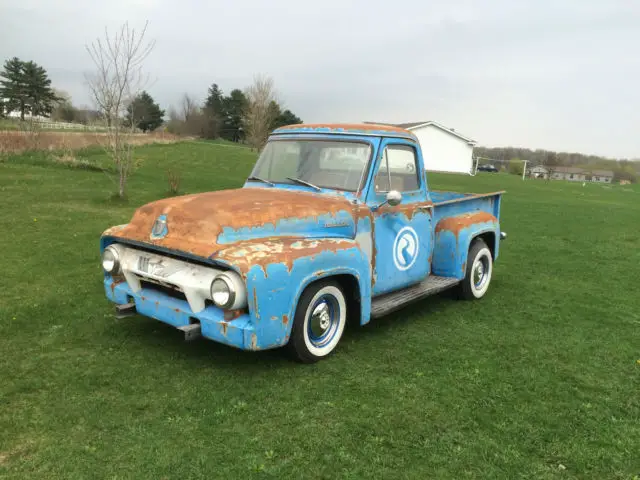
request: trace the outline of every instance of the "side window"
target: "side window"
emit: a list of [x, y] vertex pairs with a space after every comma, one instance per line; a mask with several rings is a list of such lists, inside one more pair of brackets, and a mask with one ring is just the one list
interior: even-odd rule
[[419, 189], [419, 184], [417, 166], [417, 161], [415, 151], [412, 147], [403, 145], [389, 145], [384, 150], [382, 159], [375, 177], [375, 192], [387, 192], [391, 190], [397, 190], [401, 192], [415, 191]]

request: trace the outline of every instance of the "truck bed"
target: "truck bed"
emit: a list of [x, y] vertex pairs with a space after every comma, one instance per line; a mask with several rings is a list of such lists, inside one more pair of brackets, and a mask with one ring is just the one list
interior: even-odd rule
[[436, 223], [443, 218], [469, 213], [481, 211], [491, 214], [499, 219], [500, 217], [500, 207], [501, 197], [504, 191], [493, 192], [489, 193], [462, 193], [446, 191], [438, 191], [430, 190], [430, 197], [434, 204], [434, 222]]

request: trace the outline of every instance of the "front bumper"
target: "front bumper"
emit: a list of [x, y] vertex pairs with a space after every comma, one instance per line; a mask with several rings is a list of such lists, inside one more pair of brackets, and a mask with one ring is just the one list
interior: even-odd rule
[[178, 328], [185, 327], [194, 323], [200, 323], [202, 336], [215, 341], [244, 350], [259, 350], [257, 339], [249, 314], [223, 310], [210, 304], [195, 314], [186, 300], [176, 298], [157, 290], [143, 287], [135, 293], [125, 281], [115, 281], [111, 276], [105, 276], [104, 283], [106, 295], [109, 300], [119, 305], [123, 305], [131, 303], [135, 304], [136, 311], [141, 315], [153, 318]]

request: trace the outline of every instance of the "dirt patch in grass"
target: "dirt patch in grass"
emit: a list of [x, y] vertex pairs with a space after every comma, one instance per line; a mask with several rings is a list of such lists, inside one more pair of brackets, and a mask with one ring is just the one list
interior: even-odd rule
[[[33, 132], [11, 131], [0, 131], [0, 153], [18, 153], [30, 150], [76, 150], [94, 146], [106, 145], [108, 134], [96, 132]], [[182, 138], [165, 132], [154, 132], [146, 134], [132, 134], [127, 136], [127, 141], [135, 145], [142, 145], [152, 143], [172, 143], [182, 140]]]

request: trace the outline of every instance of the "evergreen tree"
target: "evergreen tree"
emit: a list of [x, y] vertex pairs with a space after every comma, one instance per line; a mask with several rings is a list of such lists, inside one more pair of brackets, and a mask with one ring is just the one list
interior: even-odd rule
[[129, 126], [133, 125], [145, 132], [154, 130], [162, 125], [164, 113], [165, 113], [147, 92], [144, 91], [134, 99], [127, 108], [126, 122]]
[[18, 57], [14, 57], [5, 61], [2, 72], [0, 72], [0, 97], [4, 102], [5, 111], [8, 113], [16, 110], [20, 112], [22, 121], [24, 120], [25, 112], [27, 112], [27, 108], [25, 78], [23, 68], [24, 63]]
[[31, 115], [36, 116], [46, 116], [50, 115], [54, 105], [58, 99], [51, 87], [51, 82], [44, 68], [33, 62], [30, 61], [23, 64], [23, 71], [25, 86], [26, 101]]
[[5, 61], [4, 69], [0, 74], [0, 97], [7, 100], [5, 106], [8, 112], [18, 110], [22, 121], [25, 117], [25, 113], [29, 113], [34, 116], [50, 114], [57, 99], [45, 69], [34, 62], [24, 62], [16, 57]]
[[302, 119], [301, 119], [294, 114], [290, 110], [286, 109], [285, 111], [280, 113], [275, 119], [273, 129], [278, 128], [283, 126], [295, 124], [299, 124], [303, 123]]
[[203, 110], [207, 121], [207, 125], [204, 133], [206, 138], [217, 138], [220, 133], [222, 123], [224, 119], [223, 106], [223, 94], [217, 84], [213, 83], [209, 89], [207, 98], [205, 102]]
[[247, 105], [247, 99], [244, 93], [240, 89], [235, 89], [230, 92], [229, 96], [223, 97], [222, 108], [222, 112], [224, 116], [222, 124], [221, 135], [224, 138], [233, 141], [240, 141], [243, 137], [243, 115]]

